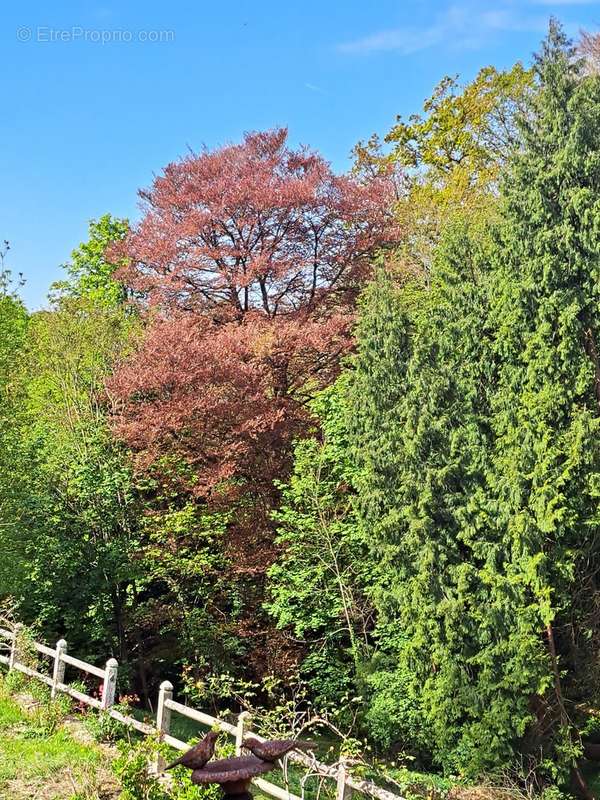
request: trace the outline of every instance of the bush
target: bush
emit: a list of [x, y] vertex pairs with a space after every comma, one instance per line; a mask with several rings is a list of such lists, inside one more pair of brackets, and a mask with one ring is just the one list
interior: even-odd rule
[[149, 764], [159, 755], [161, 745], [154, 739], [146, 738], [132, 745], [124, 741], [118, 742], [119, 756], [113, 763], [113, 771], [120, 783], [122, 789], [121, 800], [168, 800], [169, 797], [159, 782], [157, 775], [149, 774]]
[[21, 692], [27, 684], [27, 680], [24, 674], [16, 671], [12, 670], [3, 677], [1, 683], [2, 689], [2, 693], [6, 696]]
[[[85, 728], [96, 741], [114, 743], [125, 739], [129, 740], [130, 729], [125, 725], [112, 717], [105, 711], [87, 713], [84, 720]], [[126, 702], [121, 702], [112, 707], [117, 711], [124, 715], [131, 716], [131, 706]]]

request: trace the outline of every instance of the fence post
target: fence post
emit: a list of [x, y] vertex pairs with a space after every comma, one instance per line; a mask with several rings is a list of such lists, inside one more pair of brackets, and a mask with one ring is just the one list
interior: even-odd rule
[[163, 681], [160, 686], [157, 708], [156, 723], [156, 727], [160, 738], [162, 739], [164, 734], [168, 734], [170, 730], [171, 710], [165, 704], [165, 700], [172, 700], [173, 694], [173, 684], [169, 681]]
[[13, 628], [13, 633], [9, 658], [9, 662], [8, 666], [9, 670], [12, 670], [17, 660], [18, 639], [23, 626], [21, 623], [16, 623]]
[[346, 758], [342, 756], [339, 761], [337, 778], [336, 795], [336, 800], [350, 800], [352, 793], [352, 789], [347, 785], [346, 780], [348, 776]]
[[101, 705], [102, 710], [106, 710], [114, 704], [117, 680], [118, 662], [113, 657], [106, 662], [105, 675], [103, 685]]
[[[160, 685], [157, 707], [156, 720], [156, 727], [160, 741], [162, 741], [164, 735], [169, 733], [170, 729], [171, 715], [171, 711], [165, 704], [167, 700], [172, 700], [173, 694], [173, 684], [169, 681], [163, 681]], [[154, 763], [154, 768], [157, 773], [163, 770], [166, 762], [161, 753], [158, 753]]]
[[65, 669], [66, 665], [62, 658], [67, 653], [67, 643], [65, 639], [60, 639], [56, 645], [52, 680], [51, 697], [53, 699], [58, 695], [58, 685], [64, 683]]
[[251, 725], [251, 715], [247, 710], [238, 715], [235, 738], [235, 755], [239, 757], [242, 753], [242, 746], [243, 740], [246, 734], [250, 729]]

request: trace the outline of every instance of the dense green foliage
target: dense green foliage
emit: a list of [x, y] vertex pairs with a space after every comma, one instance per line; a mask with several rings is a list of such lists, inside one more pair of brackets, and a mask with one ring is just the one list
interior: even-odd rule
[[345, 401], [347, 376], [343, 376], [312, 403], [312, 410], [321, 423], [318, 437], [300, 440], [295, 447], [293, 473], [288, 483], [282, 487], [281, 507], [274, 516], [279, 530], [278, 543], [283, 549], [281, 557], [269, 570], [271, 602], [267, 606], [281, 628], [291, 629], [297, 640], [303, 642], [308, 650], [302, 662], [302, 674], [308, 680], [318, 704], [325, 707], [341, 703], [357, 690], [372, 627], [372, 608], [366, 594], [374, 578], [366, 544], [357, 523], [353, 493], [354, 472], [346, 421], [347, 412]]
[[14, 373], [22, 360], [27, 327], [27, 314], [24, 306], [12, 290], [10, 274], [1, 261], [0, 282], [0, 476], [0, 550], [4, 556], [0, 560], [0, 584], [2, 593], [9, 593], [16, 575], [22, 572], [22, 564], [19, 540], [21, 502], [24, 496], [20, 480], [20, 470], [15, 470], [15, 464], [22, 464], [23, 454], [18, 434], [19, 398], [19, 383]]
[[533, 90], [533, 72], [517, 62], [510, 70], [500, 71], [491, 66], [483, 67], [471, 82], [461, 86], [456, 77], [444, 77], [423, 105], [423, 114], [412, 114], [406, 120], [400, 117], [383, 142], [375, 134], [366, 144], [360, 143], [355, 149], [357, 171], [391, 173], [396, 177], [396, 216], [405, 233], [395, 255], [405, 271], [426, 277], [432, 265], [435, 250], [448, 227], [467, 215], [470, 219], [489, 220], [496, 213], [499, 183], [506, 163], [521, 139], [517, 120]]
[[[217, 450], [203, 450], [213, 422], [195, 405], [181, 428], [167, 401], [196, 385], [204, 392], [213, 375], [194, 385], [184, 353], [198, 353], [193, 325], [180, 354], [173, 339], [144, 339], [153, 317], [118, 283], [119, 243], [128, 240], [128, 223], [106, 216], [91, 225], [89, 240], [76, 250], [48, 310], [28, 314], [2, 271], [0, 285], [0, 595], [14, 598], [24, 618], [55, 638], [65, 632], [81, 656], [115, 652], [123, 666], [121, 679], [147, 703], [160, 679], [172, 677], [194, 702], [250, 705], [297, 725], [314, 716], [326, 717], [352, 736], [369, 738], [380, 754], [439, 776], [507, 781], [532, 794], [552, 787], [586, 793], [584, 756], [597, 735], [600, 703], [596, 674], [600, 648], [598, 605], [600, 462], [600, 77], [583, 69], [555, 23], [531, 69], [484, 70], [462, 90], [447, 79], [426, 104], [426, 116], [399, 122], [388, 138], [391, 154], [359, 147], [357, 172], [407, 167], [396, 211], [405, 234], [401, 245], [381, 254], [362, 290], [352, 356], [336, 353], [321, 384], [309, 370], [298, 384], [303, 424], [294, 427], [295, 443], [275, 439], [274, 426], [287, 419], [284, 406], [269, 424], [243, 426], [234, 453], [246, 467], [257, 441], [269, 442], [253, 501], [234, 472], [220, 471]], [[258, 354], [287, 381], [288, 347], [298, 361], [314, 357], [314, 343], [290, 337], [276, 346], [259, 337], [231, 371], [219, 372], [228, 348], [240, 345], [215, 316], [206, 342], [216, 342], [218, 380], [207, 391], [224, 429], [246, 408], [237, 379]], [[151, 452], [138, 425], [132, 438], [117, 437], [123, 399], [111, 381], [125, 362], [138, 399], [157, 403], [147, 422], [160, 432], [161, 448]], [[203, 484], [195, 457], [206, 462], [217, 477]], [[155, 353], [162, 359], [161, 383], [152, 383]], [[135, 370], [148, 370], [138, 385]]]
[[[227, 517], [227, 510], [208, 512], [193, 502], [185, 487], [187, 466], [176, 459], [164, 459], [154, 471], [136, 472], [132, 456], [114, 437], [109, 425], [114, 402], [104, 383], [116, 364], [136, 346], [142, 324], [126, 303], [122, 288], [111, 278], [116, 266], [106, 261], [110, 247], [125, 235], [127, 224], [106, 216], [90, 226], [90, 239], [75, 251], [67, 268], [68, 279], [54, 286], [51, 308], [28, 317], [21, 303], [8, 291], [2, 298], [2, 364], [7, 363], [0, 387], [5, 394], [2, 457], [6, 462], [0, 487], [2, 495], [1, 535], [3, 552], [1, 593], [15, 599], [26, 619], [35, 622], [51, 640], [68, 633], [71, 647], [90, 658], [105, 657], [110, 648], [121, 662], [124, 685], [128, 674], [136, 691], [146, 700], [151, 682], [165, 677], [158, 664], [178, 675], [182, 663], [192, 663], [196, 676], [214, 660], [225, 667], [229, 652], [239, 647], [229, 631], [235, 603], [221, 574], [226, 560], [219, 542]], [[226, 621], [219, 605], [230, 608]]]
[[[13, 433], [17, 444], [6, 472], [20, 488], [12, 510], [13, 528], [5, 545], [18, 549], [18, 569], [8, 575], [2, 591], [16, 598], [26, 615], [53, 633], [72, 627], [88, 651], [94, 652], [94, 643], [105, 645], [107, 630], [119, 640], [123, 637], [118, 627], [112, 632], [112, 623], [122, 616], [131, 565], [130, 555], [135, 543], [137, 509], [133, 492], [131, 471], [121, 451], [113, 441], [105, 421], [104, 377], [124, 351], [135, 323], [113, 299], [114, 288], [107, 281], [104, 291], [87, 292], [73, 282], [70, 293], [64, 283], [50, 311], [38, 312], [28, 321], [26, 338], [22, 339], [19, 361], [13, 364], [12, 375], [19, 411], [12, 416]], [[92, 240], [101, 238], [105, 246], [120, 228], [106, 217], [92, 228]], [[86, 246], [74, 254], [74, 263], [85, 259]]]
[[581, 752], [577, 703], [597, 701], [589, 667], [597, 657], [597, 622], [593, 613], [598, 544], [598, 365], [596, 353], [600, 246], [598, 221], [600, 85], [596, 79], [581, 79], [561, 32], [554, 27], [535, 66], [537, 88], [522, 123], [523, 147], [505, 171], [501, 222], [490, 236], [461, 227], [449, 231], [437, 251], [429, 289], [393, 286], [383, 276], [366, 298], [352, 396], [361, 525], [372, 534], [375, 551], [386, 561], [385, 580], [374, 592], [379, 615], [370, 718], [375, 735], [417, 744], [419, 753], [448, 769], [473, 775], [512, 763], [520, 751], [537, 763], [537, 779], [566, 781]]
[[493, 315], [499, 368], [498, 387], [493, 400], [495, 447], [494, 495], [497, 499], [497, 522], [510, 558], [503, 569], [501, 593], [522, 609], [518, 627], [504, 646], [518, 655], [529, 692], [543, 700], [536, 713], [552, 720], [549, 726], [555, 738], [554, 763], [567, 760], [569, 752], [578, 748], [576, 703], [582, 699], [595, 701], [595, 684], [588, 673], [597, 659], [598, 623], [592, 609], [598, 565], [598, 511], [600, 456], [598, 445], [599, 406], [597, 349], [600, 290], [600, 139], [600, 82], [597, 76], [580, 80], [580, 67], [559, 31], [553, 28], [535, 67], [541, 84], [524, 131], [526, 147], [516, 160], [506, 183], [506, 224], [503, 228]]

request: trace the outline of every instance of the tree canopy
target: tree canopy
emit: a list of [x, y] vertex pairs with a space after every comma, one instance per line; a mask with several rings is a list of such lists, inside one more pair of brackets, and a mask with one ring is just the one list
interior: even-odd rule
[[268, 730], [312, 726], [324, 748], [341, 736], [343, 755], [369, 754], [368, 762], [346, 762], [361, 775], [383, 764], [387, 780], [408, 798], [496, 796], [553, 799], [596, 796], [594, 761], [600, 761], [599, 619], [600, 487], [600, 77], [593, 63], [597, 36], [586, 33], [574, 48], [554, 20], [532, 67], [484, 68], [467, 84], [452, 76], [440, 81], [420, 113], [398, 121], [385, 139], [358, 145], [353, 173], [338, 176], [318, 152], [289, 146], [286, 129], [249, 133], [238, 143], [195, 153], [167, 166], [142, 195], [141, 219], [133, 224], [106, 214], [90, 224], [89, 237], [73, 253], [44, 310], [27, 311], [9, 271], [9, 243], [0, 250], [0, 603], [10, 596], [23, 620], [42, 629], [49, 640], [65, 635], [81, 657], [118, 656], [123, 691], [134, 691], [148, 710], [159, 681], [168, 678], [194, 703], [212, 703], [219, 715], [252, 705]]

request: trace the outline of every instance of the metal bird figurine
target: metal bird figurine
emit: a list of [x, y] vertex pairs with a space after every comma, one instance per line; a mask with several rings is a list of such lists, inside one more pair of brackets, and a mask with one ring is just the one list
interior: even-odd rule
[[307, 741], [287, 739], [285, 740], [273, 740], [262, 742], [253, 737], [246, 737], [243, 742], [243, 746], [249, 750], [254, 755], [263, 761], [272, 763], [276, 761], [292, 750], [300, 750], [307, 751], [314, 748], [313, 744]]
[[199, 743], [186, 752], [178, 759], [167, 766], [165, 771], [179, 765], [184, 766], [192, 770], [200, 769], [204, 767], [214, 754], [215, 746], [216, 741], [219, 735], [219, 731], [210, 731]]

